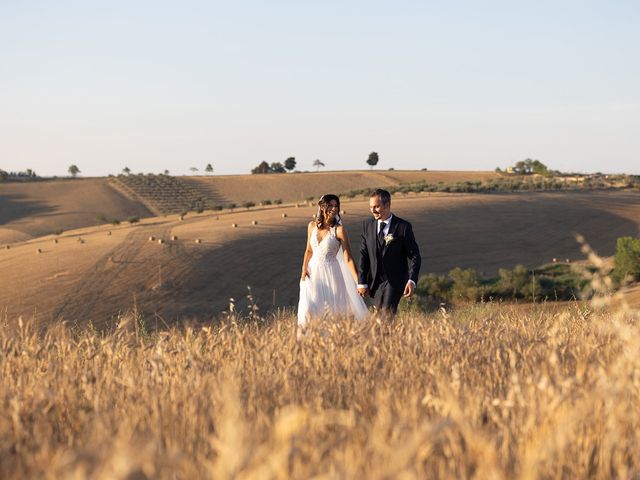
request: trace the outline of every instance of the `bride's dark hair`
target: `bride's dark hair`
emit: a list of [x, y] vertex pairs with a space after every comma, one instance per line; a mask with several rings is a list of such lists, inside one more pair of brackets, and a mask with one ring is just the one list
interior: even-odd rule
[[[333, 194], [326, 194], [321, 196], [318, 202], [318, 212], [316, 216], [316, 225], [318, 229], [324, 229], [322, 228], [332, 227], [340, 224], [340, 201], [339, 197]], [[331, 201], [336, 201], [338, 211], [333, 219], [331, 225], [328, 224], [327, 207]]]

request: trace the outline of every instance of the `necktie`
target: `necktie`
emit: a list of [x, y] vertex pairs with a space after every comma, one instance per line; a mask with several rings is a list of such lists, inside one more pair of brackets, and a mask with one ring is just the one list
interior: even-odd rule
[[380, 224], [380, 228], [378, 234], [378, 242], [382, 247], [384, 244], [384, 235], [385, 237], [384, 231], [386, 224], [385, 222], [381, 222]]

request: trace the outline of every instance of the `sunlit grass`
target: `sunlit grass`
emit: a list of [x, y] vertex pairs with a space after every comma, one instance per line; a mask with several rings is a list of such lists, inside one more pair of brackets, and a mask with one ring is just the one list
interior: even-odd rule
[[134, 315], [123, 319], [115, 331], [103, 334], [88, 330], [77, 332], [58, 324], [36, 334], [29, 324], [5, 325], [0, 331], [0, 401], [5, 415], [0, 416], [0, 477], [99, 478], [144, 478], [306, 478], [317, 475], [332, 478], [628, 478], [640, 474], [640, 335], [637, 313], [573, 304], [561, 311], [535, 307], [527, 311], [494, 304], [471, 306], [452, 313], [403, 316], [392, 322], [376, 318], [361, 324], [342, 319], [328, 319], [297, 340], [293, 315], [246, 322], [227, 320], [218, 325], [176, 328], [151, 334], [137, 327]]

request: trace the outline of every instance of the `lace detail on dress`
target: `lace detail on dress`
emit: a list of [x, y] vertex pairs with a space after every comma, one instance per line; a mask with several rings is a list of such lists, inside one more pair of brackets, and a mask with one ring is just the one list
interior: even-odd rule
[[340, 248], [341, 244], [336, 235], [336, 227], [330, 228], [329, 232], [325, 234], [322, 239], [318, 239], [318, 228], [314, 227], [310, 242], [313, 253], [312, 259], [318, 262], [324, 263], [337, 261], [336, 257]]

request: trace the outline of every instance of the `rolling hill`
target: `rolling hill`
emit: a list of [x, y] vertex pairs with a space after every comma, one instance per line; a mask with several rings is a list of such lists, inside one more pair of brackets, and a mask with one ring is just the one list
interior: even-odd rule
[[0, 244], [20, 242], [32, 238], [50, 234], [59, 230], [65, 230], [97, 225], [113, 219], [124, 220], [131, 217], [147, 217], [153, 215], [144, 205], [114, 189], [106, 179], [102, 178], [46, 180], [27, 182], [0, 182]]
[[0, 182], [0, 245], [22, 241], [59, 231], [97, 225], [115, 219], [122, 221], [132, 217], [147, 217], [195, 210], [199, 207], [234, 204], [239, 205], [249, 201], [257, 204], [264, 200], [281, 200], [285, 203], [298, 201], [330, 192], [339, 193], [358, 188], [372, 188], [424, 180], [436, 183], [440, 181], [451, 182], [492, 178], [497, 175], [490, 172], [358, 171], [263, 175], [242, 175], [199, 177], [175, 177], [160, 175], [136, 175], [102, 178], [59, 179], [17, 182]]
[[[60, 318], [82, 324], [89, 321], [98, 326], [108, 325], [122, 312], [135, 306], [144, 315], [147, 323], [161, 325], [192, 318], [208, 319], [228, 308], [231, 297], [239, 309], [246, 305], [247, 285], [261, 309], [296, 306], [299, 272], [305, 241], [306, 225], [316, 208], [289, 206], [218, 213], [189, 214], [181, 221], [177, 215], [147, 218], [134, 225], [106, 225], [66, 231], [58, 237], [50, 235], [20, 242], [0, 251], [0, 267], [3, 283], [0, 293], [0, 308], [6, 318], [15, 318], [19, 315], [34, 316], [40, 323]], [[395, 195], [392, 209], [399, 215], [412, 221], [423, 255], [423, 272], [445, 273], [455, 266], [472, 267], [491, 275], [502, 267], [512, 267], [519, 263], [533, 267], [555, 258], [575, 260], [582, 257], [573, 234], [581, 233], [602, 256], [612, 255], [617, 237], [637, 234], [640, 215], [640, 194], [630, 191], [595, 191], [503, 194], [447, 194]], [[344, 218], [356, 251], [361, 221], [368, 216], [368, 203], [361, 199], [343, 201]]]

